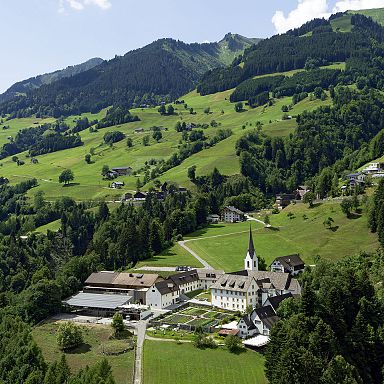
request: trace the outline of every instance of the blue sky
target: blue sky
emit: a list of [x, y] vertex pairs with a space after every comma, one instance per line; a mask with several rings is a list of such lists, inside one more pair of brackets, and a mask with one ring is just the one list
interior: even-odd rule
[[170, 37], [189, 42], [218, 41], [228, 32], [238, 33], [249, 37], [266, 37], [299, 25], [312, 18], [327, 15], [334, 10], [359, 9], [384, 7], [384, 0], [243, 0], [238, 2], [231, 0], [195, 0], [191, 2], [170, 0], [7, 0], [2, 0], [0, 6], [2, 34], [0, 69], [0, 93], [13, 83], [35, 75], [48, 72], [82, 62], [92, 57], [112, 58], [116, 54], [120, 55], [163, 37]]

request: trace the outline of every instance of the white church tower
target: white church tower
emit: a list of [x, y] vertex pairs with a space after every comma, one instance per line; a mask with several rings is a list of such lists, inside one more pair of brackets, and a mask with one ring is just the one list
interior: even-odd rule
[[254, 271], [258, 271], [258, 259], [255, 250], [253, 240], [251, 227], [250, 226], [249, 240], [249, 244], [247, 254], [244, 260], [245, 266], [245, 270]]

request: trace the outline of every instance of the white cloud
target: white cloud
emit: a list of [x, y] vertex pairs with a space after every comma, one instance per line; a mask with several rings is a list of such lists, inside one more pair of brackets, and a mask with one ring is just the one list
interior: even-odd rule
[[275, 28], [278, 33], [283, 33], [290, 29], [297, 28], [306, 22], [315, 18], [329, 17], [331, 13], [342, 12], [349, 10], [370, 9], [384, 7], [384, 0], [338, 0], [333, 8], [331, 8], [329, 0], [298, 0], [298, 3], [295, 9], [285, 15], [283, 11], [277, 11], [272, 18], [272, 23], [274, 24]]
[[384, 0], [340, 0], [342, 1], [337, 1], [335, 7], [333, 8], [333, 12], [343, 12], [349, 10], [357, 10], [366, 9], [379, 8], [384, 7]]
[[87, 6], [94, 6], [98, 7], [103, 10], [105, 10], [109, 9], [112, 5], [110, 1], [108, 0], [59, 0], [59, 11], [60, 13], [64, 13], [67, 8], [74, 9], [72, 10], [80, 11], [84, 10]]
[[84, 3], [86, 5], [94, 5], [99, 7], [100, 8], [105, 10], [110, 8], [112, 5], [110, 1], [108, 0], [85, 0]]

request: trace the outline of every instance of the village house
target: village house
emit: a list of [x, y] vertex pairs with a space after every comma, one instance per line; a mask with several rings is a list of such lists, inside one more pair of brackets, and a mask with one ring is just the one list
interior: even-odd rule
[[362, 170], [363, 173], [372, 175], [375, 174], [379, 173], [384, 172], [384, 163], [382, 162], [374, 162], [372, 163], [371, 163], [366, 167]]
[[125, 167], [116, 167], [112, 168], [112, 172], [118, 173], [117, 174], [118, 176], [122, 176], [131, 175], [133, 171], [133, 168], [129, 166]]
[[288, 298], [294, 297], [291, 293], [270, 297], [265, 303], [263, 307], [256, 308], [250, 313], [243, 316], [240, 320], [237, 325], [239, 332], [239, 336], [243, 338], [251, 337], [257, 335], [262, 335], [269, 336], [270, 331], [272, 327], [278, 319], [277, 310], [281, 302]]
[[218, 224], [220, 220], [220, 216], [216, 214], [209, 214], [206, 219], [208, 223], [213, 224]]
[[133, 194], [133, 200], [138, 201], [144, 201], [146, 198], [147, 194], [146, 192], [138, 191], [137, 192]]
[[294, 255], [290, 255], [276, 258], [272, 263], [269, 269], [273, 272], [282, 272], [289, 273], [293, 276], [297, 275], [298, 274], [303, 271], [304, 271], [305, 265], [304, 263], [298, 254], [292, 254]]
[[298, 200], [303, 200], [304, 197], [306, 193], [310, 192], [310, 188], [309, 187], [304, 185], [299, 185], [295, 192], [295, 199]]
[[111, 183], [111, 188], [116, 189], [120, 189], [125, 185], [124, 182], [115, 181]]
[[131, 198], [133, 198], [133, 194], [129, 192], [126, 192], [122, 195], [121, 200], [123, 202], [133, 199]]
[[135, 130], [134, 128], [134, 133], [138, 134], [139, 133], [143, 133], [145, 131], [144, 128], [136, 128]]
[[366, 174], [365, 174], [362, 172], [358, 172], [356, 173], [352, 173], [347, 175], [350, 187], [363, 186], [364, 186], [365, 182]]
[[279, 209], [283, 209], [289, 205], [292, 201], [296, 200], [296, 195], [294, 194], [280, 194], [276, 195], [276, 204]]
[[224, 221], [228, 223], [233, 223], [246, 220], [245, 219], [245, 213], [240, 210], [232, 206], [228, 206], [223, 209], [221, 216], [223, 221]]

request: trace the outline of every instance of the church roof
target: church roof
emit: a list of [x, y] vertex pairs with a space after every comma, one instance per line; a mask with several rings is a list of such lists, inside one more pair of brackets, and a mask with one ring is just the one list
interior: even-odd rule
[[256, 256], [256, 254], [254, 246], [252, 234], [252, 230], [250, 226], [249, 240], [248, 253], [250, 255], [251, 259], [254, 259]]

